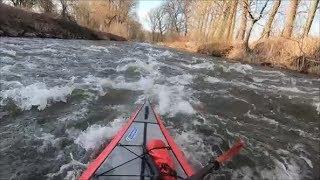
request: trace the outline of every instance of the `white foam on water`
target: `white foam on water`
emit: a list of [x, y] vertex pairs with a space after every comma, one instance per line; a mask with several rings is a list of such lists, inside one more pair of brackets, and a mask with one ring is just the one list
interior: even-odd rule
[[246, 84], [246, 83], [235, 80], [230, 81], [232, 82], [225, 82], [227, 83], [235, 86], [239, 86], [246, 87], [251, 89], [260, 90], [266, 90], [262, 88], [261, 85], [260, 85], [256, 83], [252, 83]]
[[8, 90], [5, 90], [0, 92], [0, 96], [2, 99], [0, 102], [1, 106], [5, 104], [5, 100], [10, 99], [12, 99], [17, 106], [23, 110], [30, 110], [33, 106], [37, 106], [38, 110], [42, 110], [46, 108], [50, 103], [57, 102], [65, 102], [67, 101], [67, 97], [71, 94], [74, 88], [72, 85], [61, 86], [47, 87], [46, 84], [42, 83], [35, 83], [33, 84], [16, 88]]
[[109, 53], [109, 51], [106, 47], [100, 46], [92, 45], [88, 47], [83, 48], [90, 51], [100, 52], [104, 52], [102, 51]]
[[304, 160], [308, 165], [310, 168], [313, 168], [313, 165], [311, 160], [303, 156], [300, 156], [300, 158]]
[[320, 113], [320, 102], [314, 102], [313, 104], [316, 109], [316, 110], [318, 113], [319, 115]]
[[[119, 65], [116, 67], [116, 71], [119, 72], [125, 71], [132, 67], [137, 69], [140, 72], [145, 72], [152, 75], [160, 75], [160, 72], [158, 71], [160, 63], [156, 61], [152, 60], [143, 61], [139, 59], [137, 59], [133, 62], [131, 62], [124, 64], [126, 65]], [[148, 56], [149, 58], [151, 57], [149, 56]]]
[[299, 166], [294, 160], [290, 159], [289, 160], [289, 161], [280, 162], [280, 161], [272, 157], [271, 159], [273, 160], [275, 166], [274, 169], [270, 170], [271, 169], [263, 169], [260, 171], [260, 175], [261, 175], [263, 179], [280, 179], [293, 180], [300, 179], [300, 174], [301, 170], [299, 167]]
[[178, 134], [177, 132], [174, 137], [175, 141], [178, 145], [183, 151], [187, 158], [188, 159], [195, 165], [197, 164], [203, 166], [201, 157], [206, 157], [209, 155], [206, 153], [210, 153], [211, 152], [209, 147], [205, 145], [202, 138], [195, 132], [193, 131], [182, 131], [182, 132]]
[[10, 70], [12, 66], [13, 65], [5, 65], [1, 67], [0, 72], [1, 74], [5, 73], [10, 72]]
[[[195, 112], [190, 104], [190, 100], [191, 94], [188, 89], [185, 88], [185, 86], [190, 84], [194, 78], [193, 75], [186, 73], [179, 75], [167, 77], [161, 74], [160, 69], [159, 71], [160, 66], [165, 66], [167, 65], [157, 61], [154, 57], [160, 56], [163, 51], [159, 51], [159, 54], [147, 54], [148, 59], [144, 60], [136, 58], [123, 58], [120, 60], [124, 65], [118, 65], [116, 69], [119, 72], [126, 71], [128, 68], [133, 67], [140, 72], [145, 75], [137, 81], [126, 81], [125, 77], [119, 76], [113, 79], [107, 78], [101, 78], [90, 76], [84, 78], [84, 83], [91, 84], [91, 88], [93, 87], [100, 91], [103, 96], [107, 92], [103, 89], [109, 88], [120, 89], [126, 89], [134, 91], [144, 91], [144, 96], [154, 97], [158, 99], [159, 103], [158, 108], [161, 114], [168, 114], [169, 116], [173, 116], [178, 113], [191, 114]], [[158, 52], [158, 50], [150, 49], [150, 51]], [[204, 67], [208, 67], [207, 63]], [[159, 82], [163, 83], [165, 84], [159, 84]], [[123, 62], [127, 62], [125, 65]]]
[[54, 144], [55, 144], [57, 140], [54, 135], [53, 135], [49, 133], [44, 133], [44, 132], [40, 135], [42, 136], [35, 136], [36, 138], [41, 140], [43, 141], [42, 146], [40, 146], [37, 150], [41, 152], [42, 153], [43, 153], [49, 148], [51, 147], [49, 146], [54, 146]]
[[191, 83], [194, 78], [191, 74], [187, 73], [186, 74], [180, 75], [169, 77], [167, 79], [170, 83], [174, 84], [187, 85]]
[[4, 63], [12, 64], [14, 61], [12, 57], [6, 56], [1, 56], [0, 58], [0, 62], [1, 64]]
[[313, 168], [313, 164], [311, 160], [304, 155], [307, 155], [305, 154], [310, 155], [308, 152], [307, 150], [306, 152], [305, 146], [302, 144], [299, 143], [295, 145], [294, 144], [293, 148], [295, 151], [299, 151], [300, 153], [300, 154], [299, 158], [303, 159], [308, 165], [310, 168]]
[[253, 81], [256, 82], [260, 83], [266, 81], [267, 79], [258, 78], [256, 77], [252, 77]]
[[272, 79], [275, 77], [271, 78], [273, 77], [264, 78], [260, 78], [255, 76], [250, 77], [252, 78], [254, 82], [259, 83], [266, 82], [264, 81], [276, 82], [276, 83], [281, 81], [278, 79]]
[[120, 59], [119, 58], [117, 62], [120, 63], [126, 62], [127, 63], [131, 62], [135, 62], [139, 60], [139, 58], [138, 57], [134, 57], [130, 56], [131, 57], [124, 57]]
[[68, 113], [62, 117], [61, 116], [58, 120], [62, 122], [63, 123], [67, 122], [68, 121], [74, 121], [78, 120], [82, 118], [84, 118], [88, 111], [88, 107], [87, 109], [88, 103], [86, 102], [81, 102], [80, 104], [81, 108], [79, 109], [77, 109]]
[[263, 116], [261, 119], [262, 120], [268, 122], [270, 124], [278, 125], [279, 123], [273, 119], [268, 118]]
[[254, 69], [254, 71], [258, 73], [262, 73], [266, 75], [267, 76], [273, 76], [271, 77], [278, 76], [285, 77], [287, 76], [283, 73], [279, 71], [268, 70], [264, 70]]
[[18, 81], [5, 81], [0, 79], [0, 86], [2, 90], [2, 91], [14, 88], [18, 88], [20, 87], [24, 85], [22, 84]]
[[95, 76], [90, 75], [82, 79], [84, 83], [83, 85], [87, 85], [90, 89], [94, 90], [99, 91], [100, 95], [103, 96], [107, 93], [105, 89], [105, 88], [124, 89], [135, 91], [142, 90], [147, 92], [148, 91], [152, 88], [153, 84], [154, 84], [153, 79], [146, 77], [141, 77], [138, 81], [130, 82], [126, 82], [124, 77], [122, 76], [118, 76], [118, 77], [114, 79], [106, 78], [95, 77]]
[[16, 51], [13, 50], [3, 49], [2, 48], [0, 49], [2, 53], [13, 56], [16, 56]]
[[82, 147], [87, 150], [93, 149], [97, 148], [106, 142], [107, 140], [112, 138], [112, 136], [116, 134], [116, 133], [124, 123], [124, 119], [123, 118], [120, 118], [116, 119], [108, 125], [107, 126], [103, 126], [95, 124], [90, 126], [85, 130], [79, 133], [70, 131], [70, 130], [67, 131], [70, 137], [74, 139], [74, 142]]
[[143, 56], [144, 55], [143, 51], [139, 50], [134, 50], [136, 51], [131, 52], [130, 51], [131, 55], [135, 55], [139, 57], [139, 56]]
[[162, 51], [154, 48], [155, 47], [149, 46], [151, 47], [146, 48], [149, 52], [149, 54], [155, 56], [156, 57], [161, 56]]
[[298, 93], [305, 93], [296, 87], [279, 87], [272, 85], [270, 86], [276, 90], [289, 92]]
[[253, 67], [247, 64], [235, 63], [233, 64], [232, 64], [227, 67], [226, 67], [222, 65], [221, 66], [225, 72], [230, 72], [232, 70], [239, 72], [243, 74], [245, 74], [249, 71], [253, 70]]
[[253, 119], [260, 121], [261, 120], [269, 123], [270, 124], [278, 125], [279, 123], [273, 119], [268, 118], [264, 116], [261, 117], [260, 115], [260, 117], [256, 115], [252, 114], [251, 113], [250, 109], [245, 115], [246, 116]]
[[183, 96], [184, 97], [186, 97], [185, 92], [185, 88], [182, 86], [178, 86], [170, 87], [162, 85], [158, 85], [158, 87], [154, 89], [154, 90], [153, 94], [159, 97], [158, 98], [159, 103], [157, 107], [158, 110], [161, 115], [167, 114], [170, 116], [174, 116], [178, 113], [188, 114], [192, 114], [196, 112], [195, 111], [189, 102], [190, 101], [184, 100]]
[[80, 162], [74, 159], [72, 153], [70, 153], [71, 161], [69, 163], [65, 164], [60, 167], [58, 172], [52, 173], [50, 173], [46, 175], [49, 179], [53, 179], [58, 176], [66, 172], [67, 173], [66, 177], [63, 178], [66, 180], [76, 180], [77, 178], [81, 173], [81, 168], [85, 168], [87, 165]]
[[206, 69], [213, 70], [215, 65], [214, 63], [210, 62], [202, 62], [204, 63], [190, 64], [186, 64], [182, 63], [182, 65], [191, 69]]
[[152, 88], [153, 84], [153, 79], [146, 77], [141, 77], [138, 81], [130, 82], [126, 82], [124, 77], [122, 76], [120, 76], [113, 80], [106, 78], [108, 79], [104, 79], [98, 78], [100, 82], [103, 86], [111, 87], [117, 89], [125, 89], [135, 91], [139, 90], [148, 91]]
[[164, 114], [169, 111], [170, 105], [170, 92], [169, 92], [164, 88], [166, 87], [162, 87], [162, 89], [160, 89], [159, 96], [159, 103], [158, 107], [160, 114]]
[[[191, 114], [196, 113], [188, 100], [191, 96], [190, 92], [186, 89], [184, 85], [189, 84], [193, 77], [190, 75], [186, 75], [170, 78], [169, 78], [172, 83], [177, 85], [166, 85], [156, 84], [153, 77], [152, 79], [150, 76], [145, 77], [141, 77], [138, 81], [132, 82], [126, 82], [124, 77], [120, 76], [112, 80], [108, 78], [100, 78], [90, 75], [83, 79], [86, 85], [92, 84], [89, 87], [102, 92], [101, 95], [107, 93], [104, 89], [107, 87], [117, 89], [125, 89], [135, 91], [144, 91], [144, 95], [155, 97], [157, 97], [159, 101], [159, 105], [157, 107], [161, 115], [162, 114], [169, 114], [171, 117], [178, 113]], [[179, 78], [182, 85], [176, 84]]]
[[36, 50], [38, 49], [34, 49], [30, 52], [34, 53], [38, 53], [37, 52], [41, 53], [44, 52], [51, 53], [55, 53], [59, 52], [55, 49], [49, 48], [42, 48], [44, 49]]
[[157, 97], [158, 101], [157, 109], [161, 115], [168, 115], [172, 117], [179, 113], [188, 114], [194, 114], [195, 112], [191, 104], [191, 98], [190, 100], [191, 95], [188, 91], [183, 85], [179, 85], [171, 86], [155, 84], [151, 90], [150, 91], [151, 96], [156, 97]]
[[240, 179], [240, 176], [242, 180], [249, 180], [254, 179], [253, 176], [254, 178], [253, 174], [253, 170], [250, 167], [246, 166], [245, 166], [241, 167], [241, 168], [234, 171], [232, 175], [232, 178], [230, 179]]
[[172, 57], [173, 55], [173, 53], [167, 50], [165, 51], [160, 55], [165, 56]]
[[222, 82], [222, 80], [215, 77], [208, 76], [205, 78], [203, 79], [208, 82], [213, 84], [216, 83]]
[[[106, 93], [104, 89], [104, 87], [110, 85], [111, 87], [113, 82], [108, 78], [104, 78], [106, 79], [96, 77], [92, 75], [88, 75], [86, 78], [85, 76], [82, 80], [83, 82], [84, 83], [79, 85], [80, 87], [84, 85], [85, 86], [89, 86], [87, 87], [95, 91], [98, 91], [101, 96], [105, 95]], [[82, 88], [84, 88], [83, 86]]]
[[141, 46], [146, 47], [153, 47], [154, 45], [149, 43], [143, 42], [134, 42]]
[[320, 136], [319, 138], [317, 134], [315, 134], [309, 133], [302, 130], [301, 129], [289, 128], [289, 131], [293, 131], [297, 133], [301, 136], [308, 139], [312, 139], [318, 141], [320, 140]]

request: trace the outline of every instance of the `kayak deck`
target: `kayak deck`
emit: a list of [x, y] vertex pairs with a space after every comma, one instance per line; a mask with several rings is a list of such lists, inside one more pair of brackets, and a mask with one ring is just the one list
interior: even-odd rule
[[89, 165], [86, 171], [84, 171], [80, 179], [124, 179], [128, 180], [145, 179], [154, 179], [154, 173], [151, 164], [147, 161], [145, 148], [147, 142], [152, 139], [160, 139], [165, 143], [168, 148], [169, 153], [175, 165], [175, 169], [177, 173], [177, 177], [181, 179], [192, 175], [193, 171], [187, 160], [182, 152], [175, 143], [173, 139], [165, 128], [159, 115], [154, 110], [149, 101], [146, 101], [136, 112], [132, 114], [128, 121], [98, 157], [91, 163]]

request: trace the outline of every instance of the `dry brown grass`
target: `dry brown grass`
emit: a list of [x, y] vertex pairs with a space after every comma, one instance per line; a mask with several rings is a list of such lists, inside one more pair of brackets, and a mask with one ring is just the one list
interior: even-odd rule
[[230, 50], [226, 57], [233, 60], [244, 60], [247, 56], [248, 58], [248, 54], [246, 50], [245, 49], [244, 43], [240, 42], [234, 42], [233, 48]]
[[223, 57], [227, 56], [232, 49], [234, 47], [229, 43], [222, 42], [220, 41], [216, 41], [216, 42], [205, 44], [199, 46], [197, 52], [204, 54], [206, 54], [218, 57]]
[[312, 38], [312, 37], [301, 39], [290, 39], [279, 37], [273, 37], [266, 39], [262, 39], [252, 44], [250, 53], [246, 51], [243, 44], [239, 42], [234, 42], [233, 45], [219, 41], [212, 43], [189, 42], [187, 39], [177, 39], [160, 43], [163, 45], [173, 48], [215, 56], [221, 57], [225, 57], [229, 59], [251, 63], [259, 64], [267, 66], [284, 68], [299, 71], [299, 72], [316, 74], [320, 75], [320, 38]]
[[[253, 52], [259, 59], [259, 61], [266, 62], [270, 63], [275, 66], [282, 67], [307, 73], [310, 69], [314, 74], [314, 67], [320, 65], [320, 38], [314, 38], [294, 39], [290, 39], [279, 37], [275, 37], [256, 42], [253, 46]], [[316, 74], [320, 74], [320, 70], [319, 72], [315, 72]]]
[[161, 42], [159, 43], [158, 44], [172, 48], [186, 51], [191, 52], [195, 52], [193, 53], [197, 52], [199, 45], [199, 43], [193, 42], [189, 42], [184, 39], [181, 39], [177, 40], [173, 41], [173, 40]]
[[118, 36], [125, 37], [123, 38], [129, 39], [129, 33], [128, 26], [125, 24], [120, 23], [116, 22], [114, 23], [112, 23], [108, 29], [109, 30], [105, 30], [109, 33], [114, 34]]
[[218, 42], [219, 41], [212, 43], [205, 43], [199, 42], [189, 41], [185, 38], [177, 38], [173, 40], [171, 39], [166, 41], [158, 44], [177, 49], [184, 50], [191, 52], [196, 52], [198, 53], [210, 55], [218, 57], [224, 57], [229, 53], [232, 48], [232, 45], [228, 43]]
[[242, 43], [234, 43], [233, 49], [229, 53], [227, 56], [228, 59], [243, 61], [251, 63], [256, 63], [271, 66], [284, 68], [294, 70], [305, 73], [320, 74], [320, 38], [312, 38], [310, 37], [302, 39], [291, 39], [280, 37], [271, 37], [273, 38], [263, 39], [258, 41], [251, 45], [252, 52], [246, 52], [246, 51]]

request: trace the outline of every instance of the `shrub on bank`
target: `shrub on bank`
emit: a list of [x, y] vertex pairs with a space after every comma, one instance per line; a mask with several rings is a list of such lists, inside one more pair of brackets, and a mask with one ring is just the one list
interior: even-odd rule
[[316, 74], [320, 75], [320, 38], [311, 38], [311, 37], [300, 39], [291, 39], [280, 37], [273, 37], [266, 39], [261, 39], [251, 45], [249, 51], [245, 48], [244, 44], [240, 42], [228, 43], [222, 41], [218, 41], [211, 43], [192, 42], [185, 40], [170, 41], [161, 43], [163, 45], [173, 48], [179, 49], [220, 57], [225, 57], [232, 60], [263, 65], [264, 66], [277, 67], [294, 70], [304, 73]]

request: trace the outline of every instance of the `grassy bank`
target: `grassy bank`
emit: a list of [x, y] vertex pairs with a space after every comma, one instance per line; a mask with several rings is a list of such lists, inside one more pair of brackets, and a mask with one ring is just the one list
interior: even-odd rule
[[114, 40], [118, 41], [127, 40], [124, 38], [113, 34], [101, 32], [94, 30], [81, 26], [75, 22], [57, 17], [51, 16], [50, 14], [42, 13], [42, 14], [29, 11], [19, 8], [13, 7], [0, 3], [0, 10], [1, 14], [0, 19], [0, 36], [19, 37], [31, 37], [50, 38], [73, 39], [80, 39], [103, 40]]
[[233, 61], [238, 61], [246, 63], [251, 63], [263, 65], [263, 66], [276, 67], [293, 70], [303, 73], [307, 73], [320, 75], [320, 38], [312, 38], [310, 37], [302, 39], [291, 39], [279, 37], [274, 37], [266, 39], [262, 39], [251, 44], [250, 50], [246, 50], [243, 44], [238, 42], [230, 43], [224, 43], [220, 41], [217, 41], [213, 43], [208, 43], [192, 42], [182, 39], [172, 41], [168, 41], [160, 43], [162, 45], [173, 48], [183, 50], [220, 57], [224, 57]]

